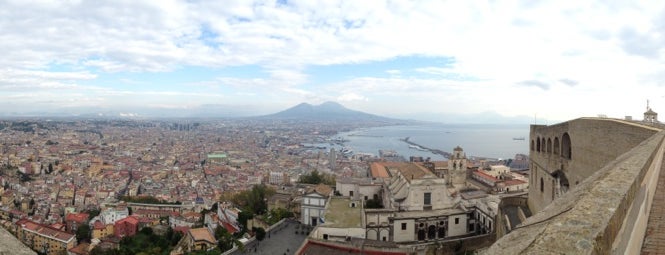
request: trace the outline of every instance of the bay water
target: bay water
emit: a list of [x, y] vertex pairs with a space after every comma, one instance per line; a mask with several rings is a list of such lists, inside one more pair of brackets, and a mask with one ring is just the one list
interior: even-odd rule
[[425, 158], [429, 157], [433, 160], [446, 160], [443, 156], [424, 150], [420, 150], [401, 140], [408, 137], [409, 141], [427, 148], [450, 152], [457, 146], [461, 146], [468, 157], [482, 157], [500, 159], [512, 158], [517, 154], [528, 154], [529, 130], [529, 125], [493, 124], [421, 124], [417, 125], [411, 125], [389, 126], [359, 129], [339, 134], [331, 138], [346, 140], [343, 145], [346, 149], [352, 150], [356, 153], [368, 153], [379, 156], [379, 150], [393, 150], [407, 159], [411, 156], [421, 156]]

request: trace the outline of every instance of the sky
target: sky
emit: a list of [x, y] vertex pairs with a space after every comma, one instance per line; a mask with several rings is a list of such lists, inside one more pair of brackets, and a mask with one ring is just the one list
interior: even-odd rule
[[601, 114], [619, 118], [626, 116], [641, 119], [648, 100], [654, 111], [665, 112], [665, 1], [381, 1], [377, 0], [345, 1], [280, 0], [276, 1], [174, 1], [170, 0], [150, 1], [54, 1], [0, 0], [0, 115], [47, 113], [115, 112], [140, 115], [151, 111], [163, 114], [193, 111], [242, 115], [259, 115], [273, 113], [304, 102], [316, 104], [332, 100], [352, 109], [392, 117], [412, 117], [425, 120], [445, 121], [445, 116], [496, 113], [507, 117], [526, 116], [552, 120], [564, 120]]

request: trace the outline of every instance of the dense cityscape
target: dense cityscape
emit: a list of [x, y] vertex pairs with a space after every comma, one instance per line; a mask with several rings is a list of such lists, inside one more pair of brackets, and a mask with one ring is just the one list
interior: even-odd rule
[[[257, 228], [268, 229], [282, 218], [308, 226], [316, 226], [318, 222], [307, 222], [311, 216], [302, 216], [303, 197], [309, 190], [322, 188], [313, 184], [325, 185], [323, 195], [343, 195], [340, 185], [369, 181], [376, 164], [410, 164], [406, 162], [391, 162], [378, 156], [350, 153], [302, 145], [314, 143], [342, 143], [334, 139], [336, 133], [364, 126], [375, 126], [373, 122], [356, 122], [304, 121], [297, 125], [287, 120], [201, 120], [59, 119], [47, 120], [24, 119], [0, 121], [0, 128], [2, 177], [2, 206], [0, 210], [3, 226], [38, 253], [61, 254], [63, 250], [73, 254], [87, 254], [104, 251], [114, 254], [149, 252], [130, 248], [128, 239], [147, 228], [155, 229], [149, 233], [169, 233], [169, 244], [151, 253], [164, 254], [170, 251], [185, 253], [201, 250], [216, 250], [221, 253], [235, 245], [223, 246], [215, 226], [224, 226], [239, 242], [235, 249], [252, 244], [248, 238], [256, 238]], [[201, 228], [208, 229], [212, 242], [201, 247], [179, 240], [173, 240], [173, 230], [184, 240]], [[246, 202], [237, 196], [263, 186], [264, 209]], [[478, 188], [468, 188], [477, 193], [497, 193], [496, 184], [483, 185], [484, 178], [474, 178]], [[25, 232], [53, 231], [42, 235], [55, 241], [38, 242], [26, 239]], [[376, 208], [383, 208], [378, 188], [369, 199], [364, 191], [366, 207], [374, 203]], [[477, 169], [507, 162], [469, 161], [464, 168]], [[248, 228], [246, 221], [238, 221], [238, 212], [249, 211], [255, 219]], [[412, 157], [408, 160], [426, 166], [442, 165], [446, 162], [427, 162], [421, 157]], [[525, 157], [518, 155], [511, 165], [524, 168]], [[268, 219], [263, 216], [276, 215], [279, 219]], [[295, 252], [299, 246], [287, 248]]]

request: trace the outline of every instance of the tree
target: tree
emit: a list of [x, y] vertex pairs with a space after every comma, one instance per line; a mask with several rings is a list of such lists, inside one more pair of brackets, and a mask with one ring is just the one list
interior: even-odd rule
[[98, 209], [92, 209], [85, 212], [89, 215], [89, 219], [87, 220], [93, 220], [91, 219], [99, 215], [100, 214], [100, 210]]
[[247, 222], [248, 220], [253, 218], [253, 214], [252, 214], [249, 212], [245, 211], [241, 211], [238, 215], [238, 223], [243, 227], [243, 231], [247, 229]]
[[78, 226], [78, 227], [76, 231], [76, 236], [77, 240], [79, 243], [83, 241], [90, 241], [91, 230], [89, 225], [84, 223], [84, 224]]
[[218, 241], [218, 248], [223, 252], [232, 249], [234, 244], [239, 243], [224, 227], [220, 225], [215, 230], [215, 237]]
[[251, 190], [242, 191], [234, 196], [232, 200], [234, 204], [240, 205], [244, 211], [248, 211], [254, 214], [262, 215], [267, 212], [267, 198], [271, 196], [276, 192], [272, 189], [264, 185], [254, 185]]
[[257, 227], [259, 228], [253, 228], [253, 230], [255, 233], [256, 238], [258, 241], [262, 241], [265, 238], [266, 234], [265, 229], [261, 227]]
[[329, 185], [335, 185], [335, 179], [333, 175], [328, 174], [324, 173], [319, 173], [316, 169], [308, 174], [301, 175], [299, 179], [300, 184], [301, 183], [310, 184], [318, 184], [323, 183]]

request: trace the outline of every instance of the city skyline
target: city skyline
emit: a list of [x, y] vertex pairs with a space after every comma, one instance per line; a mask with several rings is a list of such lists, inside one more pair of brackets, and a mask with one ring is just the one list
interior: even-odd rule
[[533, 3], [501, 2], [497, 3], [420, 1], [314, 2], [305, 1], [235, 2], [194, 2], [172, 1], [126, 3], [81, 1], [61, 2], [17, 2], [0, 3], [2, 38], [0, 45], [5, 51], [0, 72], [0, 114], [120, 112], [129, 115], [152, 111], [160, 113], [221, 109], [226, 115], [249, 116], [274, 113], [304, 102], [318, 104], [327, 101], [338, 102], [351, 109], [389, 117], [405, 117], [444, 122], [449, 115], [470, 115], [493, 112], [509, 117], [524, 116], [541, 119], [560, 120], [603, 114], [613, 117], [632, 116], [639, 120], [648, 100], [656, 112], [663, 110], [662, 77], [665, 16], [664, 3], [605, 3], [601, 1], [585, 3]]

